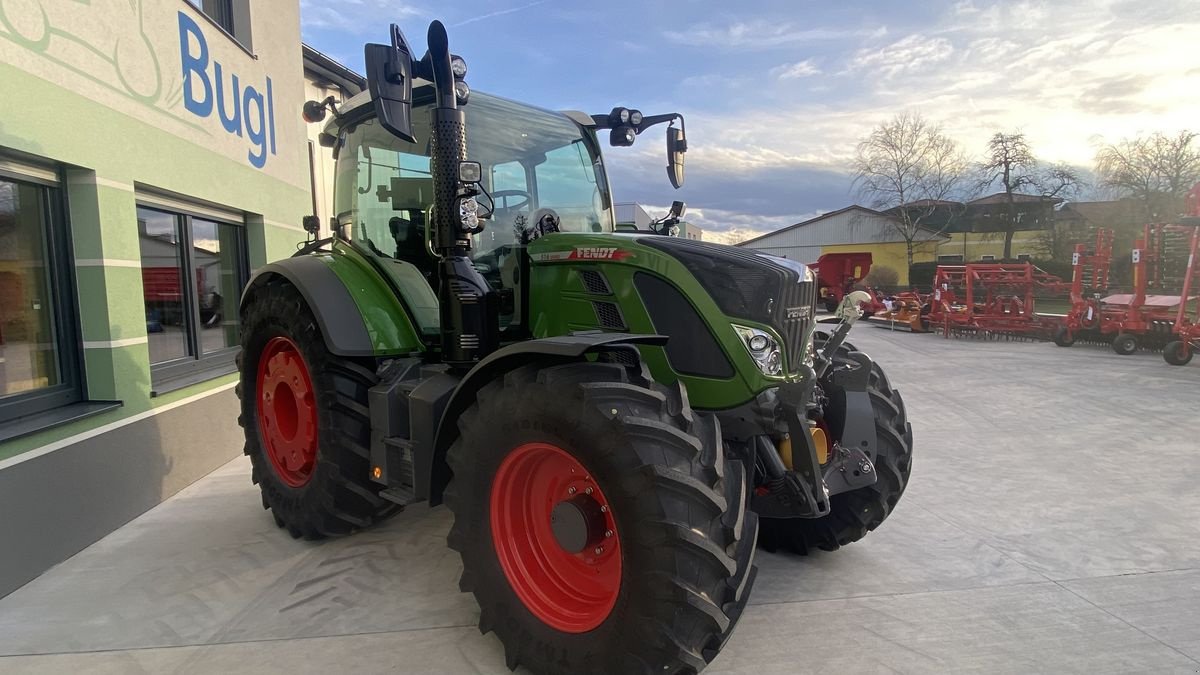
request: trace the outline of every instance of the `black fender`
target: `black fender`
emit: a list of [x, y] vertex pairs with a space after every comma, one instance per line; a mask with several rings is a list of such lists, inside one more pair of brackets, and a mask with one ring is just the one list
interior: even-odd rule
[[[530, 362], [541, 361], [550, 363], [576, 361], [593, 352], [624, 346], [647, 345], [662, 346], [667, 343], [667, 336], [648, 334], [609, 333], [589, 331], [514, 343], [491, 353], [477, 364], [462, 378], [446, 401], [436, 433], [431, 461], [423, 462], [415, 457], [416, 485], [429, 485], [429, 499], [431, 507], [441, 503], [443, 490], [451, 478], [451, 473], [445, 461], [446, 452], [458, 434], [457, 419], [475, 400], [477, 392], [488, 382]], [[642, 366], [636, 349], [630, 349], [638, 367]]]
[[256, 271], [247, 285], [241, 297], [240, 311], [244, 311], [249, 297], [254, 290], [276, 276], [283, 277], [298, 290], [315, 316], [330, 352], [342, 357], [375, 356], [375, 350], [362, 317], [350, 293], [341, 280], [319, 256], [305, 255], [285, 259], [268, 264]]

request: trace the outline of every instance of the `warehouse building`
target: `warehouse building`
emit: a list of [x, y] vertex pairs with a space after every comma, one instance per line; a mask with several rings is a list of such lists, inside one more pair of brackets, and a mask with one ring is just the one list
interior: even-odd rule
[[[815, 262], [823, 253], [868, 252], [872, 254], [874, 267], [890, 267], [897, 272], [900, 286], [908, 285], [907, 248], [894, 216], [859, 205], [852, 205], [737, 244], [742, 247], [806, 263]], [[949, 238], [932, 231], [920, 230], [914, 241], [914, 262], [927, 262], [935, 259], [939, 245]]]
[[234, 371], [238, 340], [237, 301], [251, 270], [290, 253], [304, 236], [300, 219], [314, 210], [305, 131], [298, 113], [306, 96], [298, 0], [253, 3], [248, 0], [180, 0], [175, 2], [61, 3], [0, 3], [0, 336], [0, 549], [0, 595], [4, 595], [240, 453]]
[[[649, 229], [651, 223], [654, 219], [644, 206], [636, 202], [614, 203], [616, 224], [619, 230], [626, 227], [644, 231]], [[694, 240], [703, 240], [703, 229], [696, 225], [685, 220], [677, 224], [678, 232], [677, 236]]]

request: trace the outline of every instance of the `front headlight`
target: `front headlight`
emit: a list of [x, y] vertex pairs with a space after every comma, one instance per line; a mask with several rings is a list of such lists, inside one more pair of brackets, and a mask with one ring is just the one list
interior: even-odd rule
[[754, 328], [733, 324], [732, 326], [741, 338], [744, 345], [762, 372], [767, 375], [774, 376], [782, 375], [783, 370], [782, 355], [779, 345], [775, 338], [767, 332]]

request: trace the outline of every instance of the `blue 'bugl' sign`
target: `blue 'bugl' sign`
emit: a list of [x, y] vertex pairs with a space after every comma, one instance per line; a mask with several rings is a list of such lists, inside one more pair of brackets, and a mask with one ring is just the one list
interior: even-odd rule
[[222, 126], [228, 133], [248, 139], [252, 146], [247, 155], [249, 163], [259, 169], [265, 165], [268, 153], [276, 154], [275, 126], [273, 116], [273, 96], [271, 78], [266, 76], [265, 94], [249, 84], [241, 89], [238, 74], [229, 73], [227, 79], [221, 63], [211, 58], [205, 36], [195, 21], [183, 12], [178, 12], [179, 36], [183, 83], [184, 104], [187, 110], [200, 117], [207, 118], [216, 110]]

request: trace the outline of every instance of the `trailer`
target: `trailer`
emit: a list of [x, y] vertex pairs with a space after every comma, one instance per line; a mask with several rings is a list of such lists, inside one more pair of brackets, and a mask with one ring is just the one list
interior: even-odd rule
[[865, 290], [871, 297], [871, 301], [864, 303], [860, 308], [865, 316], [869, 317], [875, 313], [885, 310], [878, 293], [873, 289], [863, 286], [862, 282], [869, 273], [873, 262], [872, 254], [868, 252], [851, 252], [847, 253], [827, 253], [820, 256], [817, 262], [808, 264], [816, 273], [820, 302], [828, 312], [834, 312], [847, 294], [854, 290]]
[[1052, 319], [1035, 313], [1035, 294], [1066, 293], [1071, 285], [1028, 262], [1018, 263], [974, 263], [938, 266], [935, 277], [933, 297], [926, 321], [929, 326], [940, 327], [945, 336], [958, 333], [1023, 337], [1047, 337], [1058, 323]]

